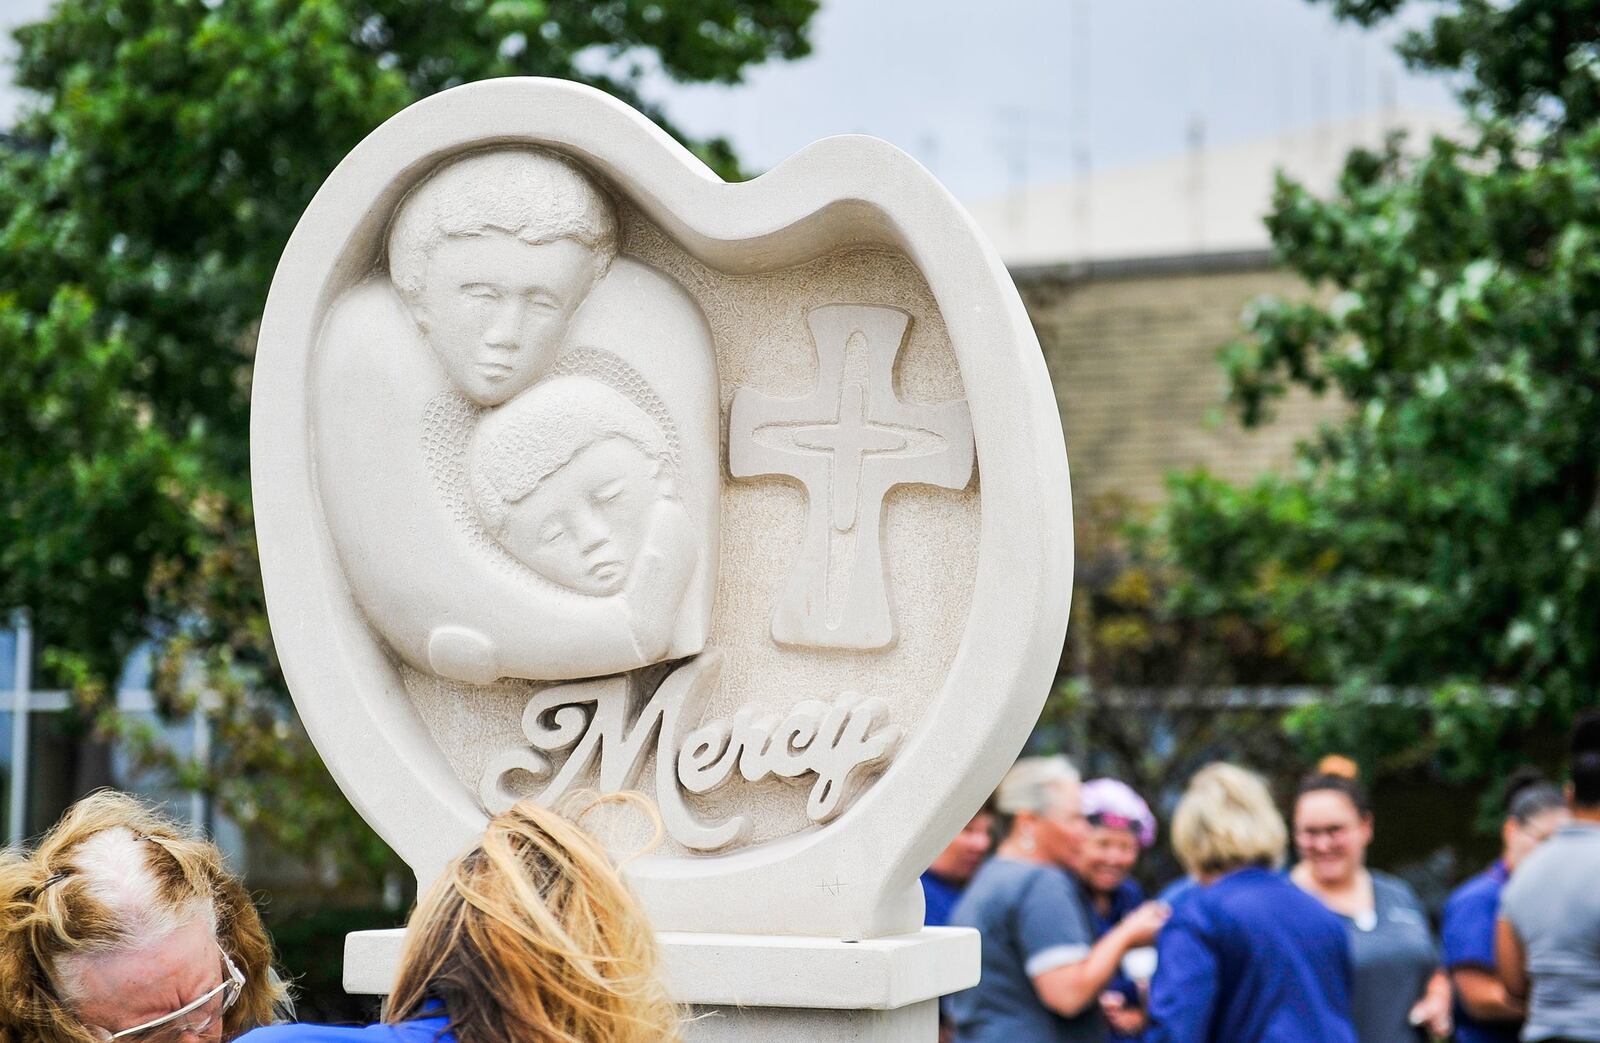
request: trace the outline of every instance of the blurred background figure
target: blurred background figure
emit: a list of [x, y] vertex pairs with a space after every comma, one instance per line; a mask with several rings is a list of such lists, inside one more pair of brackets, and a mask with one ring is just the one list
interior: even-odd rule
[[[947, 926], [957, 900], [993, 846], [994, 817], [991, 800], [974, 816], [920, 877], [925, 899], [925, 926]], [[940, 1000], [939, 1043], [950, 1043], [954, 1038], [954, 1024], [949, 1015], [945, 998]]]
[[1535, 771], [1528, 769], [1514, 773], [1505, 787], [1501, 856], [1495, 863], [1457, 889], [1446, 904], [1441, 925], [1442, 957], [1455, 989], [1456, 1043], [1516, 1043], [1525, 1011], [1521, 1001], [1511, 997], [1497, 975], [1495, 964], [1495, 929], [1502, 891], [1510, 876], [1529, 854], [1569, 819], [1563, 795]]
[[1571, 740], [1571, 777], [1566, 794], [1572, 818], [1520, 865], [1504, 889], [1497, 933], [1497, 968], [1512, 999], [1527, 1002], [1527, 1015], [1522, 1040], [1556, 1043], [1600, 1043], [1600, 710], [1580, 715]]
[[991, 801], [974, 816], [920, 877], [925, 899], [925, 926], [949, 925], [951, 910], [993, 846], [994, 818]]
[[1333, 913], [1285, 879], [1278, 870], [1284, 858], [1287, 830], [1264, 782], [1256, 775], [1230, 764], [1212, 764], [1196, 774], [1176, 809], [1172, 829], [1175, 852], [1195, 881], [1157, 941], [1159, 958], [1151, 986], [1149, 1043], [1357, 1043], [1350, 1016], [1353, 973], [1345, 928]]
[[[1129, 785], [1110, 777], [1085, 782], [1081, 788], [1082, 806], [1089, 827], [1072, 865], [1073, 875], [1090, 918], [1095, 938], [1100, 939], [1145, 901], [1144, 889], [1132, 877], [1141, 853], [1156, 842], [1157, 822], [1147, 803]], [[1121, 968], [1099, 998], [1111, 1039], [1135, 1037], [1147, 1022], [1139, 983]]]
[[1424, 907], [1411, 887], [1396, 877], [1366, 868], [1366, 856], [1375, 825], [1365, 790], [1356, 779], [1343, 774], [1319, 773], [1309, 777], [1301, 784], [1294, 810], [1294, 837], [1300, 860], [1291, 873], [1292, 881], [1341, 917], [1348, 926], [1354, 970], [1352, 1001], [1353, 1019], [1360, 1043], [1417, 1043], [1423, 1031], [1445, 1039], [1452, 1033], [1450, 983], [1441, 968]]
[[995, 856], [981, 867], [952, 912], [952, 924], [977, 928], [982, 936], [982, 978], [977, 986], [948, 998], [948, 1008], [961, 1043], [1104, 1043], [1105, 1026], [1097, 1002], [1128, 949], [1149, 944], [1166, 918], [1165, 908], [1152, 902], [1139, 907], [1097, 941], [1091, 916], [1069, 872], [1090, 829], [1082, 810], [1079, 774], [1065, 756], [1021, 758], [1002, 782], [996, 797], [997, 810], [1006, 821], [1005, 836]]
[[78, 1043], [122, 1037], [129, 1043], [220, 1043], [273, 1020], [287, 1007], [284, 988], [271, 963], [272, 947], [246, 890], [225, 868], [221, 851], [138, 799], [115, 791], [98, 791], [75, 803], [29, 856], [12, 850], [0, 855], [0, 1039], [12, 1043]]

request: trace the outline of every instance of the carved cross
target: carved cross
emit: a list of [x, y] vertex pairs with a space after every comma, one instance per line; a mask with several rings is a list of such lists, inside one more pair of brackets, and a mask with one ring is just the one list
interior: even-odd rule
[[893, 392], [893, 366], [910, 325], [910, 316], [899, 309], [880, 305], [840, 304], [816, 307], [807, 316], [819, 365], [814, 393], [801, 398], [774, 398], [745, 387], [734, 395], [729, 424], [729, 468], [733, 477], [784, 476], [802, 483], [809, 499], [805, 536], [772, 618], [772, 637], [781, 644], [876, 650], [892, 645], [897, 634], [889, 602], [880, 527], [884, 496], [900, 484], [928, 484], [958, 490], [968, 485], [975, 459], [969, 409], [961, 400], [929, 405], [903, 403]]

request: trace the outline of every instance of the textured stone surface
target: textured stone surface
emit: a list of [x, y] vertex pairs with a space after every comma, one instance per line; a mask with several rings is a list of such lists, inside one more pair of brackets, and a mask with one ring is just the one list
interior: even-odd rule
[[[1060, 421], [1037, 342], [1007, 272], [951, 197], [913, 160], [872, 138], [828, 138], [750, 183], [725, 185], [640, 115], [586, 87], [542, 80], [499, 80], [457, 88], [418, 103], [372, 133], [327, 180], [286, 247], [263, 320], [253, 400], [252, 464], [264, 580], [277, 649], [303, 721], [348, 797], [426, 883], [482, 829], [485, 802], [594, 787], [643, 789], [668, 812], [669, 840], [626, 864], [631, 882], [658, 930], [717, 934], [729, 989], [756, 989], [764, 937], [816, 939], [776, 981], [799, 995], [686, 988], [684, 1001], [720, 1009], [734, 999], [783, 1009], [705, 1019], [704, 1037], [899, 1039], [932, 1026], [931, 994], [970, 982], [976, 967], [903, 979], [847, 973], [867, 994], [805, 988], [804, 964], [917, 931], [922, 921], [918, 872], [984, 801], [1025, 741], [1055, 674], [1071, 596], [1071, 510]], [[385, 246], [402, 200], [437, 171], [501, 150], [556, 150], [611, 200], [619, 256], [572, 313], [567, 333], [522, 335], [539, 364], [476, 343], [474, 301], [437, 295], [427, 250], [405, 252], [413, 274], [372, 323], [336, 322], [351, 294], [391, 278]], [[916, 446], [862, 441], [819, 414], [792, 448], [827, 455], [847, 446], [924, 456], [962, 443], [959, 415], [971, 418], [970, 479], [953, 452], [938, 481], [888, 483], [878, 512], [887, 616], [841, 643], [802, 629], [775, 636], [775, 609], [799, 561], [808, 515], [828, 519], [831, 541], [860, 519], [834, 501], [840, 467], [828, 467], [828, 509], [819, 515], [797, 473], [729, 473], [728, 420], [734, 401], [808, 397], [820, 384], [812, 317], [825, 308], [846, 319], [846, 378], [865, 427], [916, 430]], [[658, 479], [680, 498], [691, 546], [633, 522], [620, 565], [574, 572], [528, 537], [554, 529], [506, 529], [507, 517], [600, 464], [641, 488]], [[542, 441], [484, 471], [480, 450], [498, 452], [539, 398], [591, 406], [657, 465], [639, 471], [628, 453], [583, 457], [599, 440], [537, 467]], [[509, 295], [537, 306], [539, 286], [515, 282], [570, 247], [490, 227], [438, 248], [462, 272], [486, 249], [506, 255], [507, 290], [493, 272], [444, 287], [501, 308]], [[867, 318], [894, 310], [908, 321], [887, 390], [848, 359]], [[637, 600], [629, 583], [650, 559], [693, 574], [664, 601]], [[531, 569], [597, 620], [588, 631], [542, 606]], [[617, 850], [635, 851], [649, 839], [636, 816], [591, 821]], [[821, 583], [824, 619], [848, 615], [831, 543]], [[555, 497], [549, 515], [611, 502], [606, 481]], [[328, 379], [354, 342], [375, 379]], [[596, 606], [607, 599], [634, 628], [631, 651]], [[806, 1000], [894, 1014], [793, 1014]], [[608, 392], [553, 394], [558, 380], [598, 380]], [[645, 648], [641, 620], [671, 642]]]

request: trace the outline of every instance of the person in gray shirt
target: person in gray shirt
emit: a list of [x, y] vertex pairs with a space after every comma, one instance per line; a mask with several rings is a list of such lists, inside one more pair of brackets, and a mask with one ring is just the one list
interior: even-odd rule
[[1581, 717], [1573, 738], [1572, 779], [1566, 790], [1573, 819], [1520, 866], [1503, 891], [1497, 934], [1496, 958], [1499, 973], [1510, 995], [1528, 998], [1528, 1014], [1521, 1038], [1529, 1043], [1600, 1043], [1600, 711]]
[[1441, 969], [1427, 917], [1415, 892], [1400, 879], [1366, 867], [1366, 852], [1373, 835], [1373, 817], [1365, 790], [1349, 776], [1320, 773], [1309, 777], [1300, 788], [1294, 811], [1294, 838], [1301, 860], [1291, 872], [1291, 880], [1341, 917], [1347, 925], [1353, 964], [1352, 1016], [1359, 1043], [1416, 1043], [1431, 1037], [1448, 1037], [1452, 1032], [1450, 983]]
[[1020, 759], [998, 789], [996, 800], [1000, 814], [1011, 817], [1008, 832], [995, 857], [980, 869], [952, 911], [951, 924], [977, 928], [982, 936], [981, 978], [977, 987], [949, 996], [946, 1003], [958, 1043], [1104, 1043], [1105, 1022], [1099, 1008], [1099, 997], [1129, 948], [1149, 944], [1167, 917], [1166, 907], [1154, 902], [1138, 907], [1096, 942], [1087, 911], [1066, 869], [1088, 829], [1081, 809], [1078, 773], [1063, 756]]

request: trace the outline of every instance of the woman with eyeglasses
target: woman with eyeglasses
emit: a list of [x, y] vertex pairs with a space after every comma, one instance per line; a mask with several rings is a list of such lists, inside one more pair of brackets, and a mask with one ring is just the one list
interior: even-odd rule
[[[658, 975], [655, 937], [638, 905], [602, 847], [572, 820], [525, 800], [492, 820], [478, 845], [452, 863], [419, 902], [411, 918], [397, 976], [381, 1025], [364, 1028], [282, 1025], [251, 1031], [239, 1043], [518, 1043], [538, 1041], [580, 1041], [584, 1043], [678, 1043], [683, 1014], [670, 1000]], [[634, 795], [618, 795], [597, 803], [644, 803]]]
[[103, 790], [76, 803], [31, 853], [0, 853], [0, 1043], [222, 1043], [287, 1011], [285, 989], [271, 965], [271, 945], [245, 889], [226, 869], [219, 849], [132, 796]]
[[1366, 868], [1366, 854], [1373, 837], [1373, 815], [1364, 789], [1355, 778], [1326, 772], [1309, 776], [1300, 787], [1294, 810], [1294, 838], [1300, 861], [1291, 872], [1292, 881], [1345, 921], [1354, 965], [1353, 1012], [1359, 1043], [1413, 1043], [1430, 1038], [1449, 1038], [1452, 1029], [1450, 980], [1443, 973], [1425, 910], [1415, 892], [1399, 878]]

